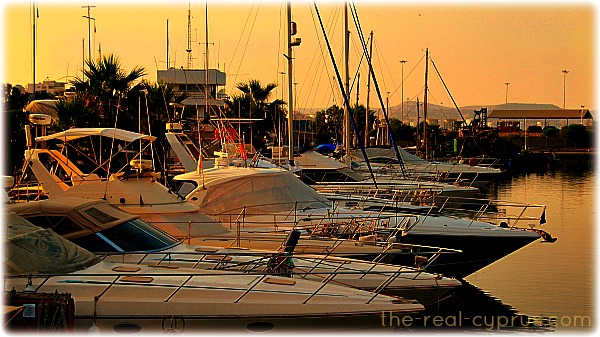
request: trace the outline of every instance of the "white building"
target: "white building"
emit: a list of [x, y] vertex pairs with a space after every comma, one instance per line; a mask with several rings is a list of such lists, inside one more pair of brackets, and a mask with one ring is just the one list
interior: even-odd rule
[[[52, 80], [43, 80], [45, 81], [35, 84], [28, 84], [27, 91], [31, 93], [36, 92], [42, 92], [46, 91], [46, 92], [56, 96], [60, 96], [63, 95], [66, 89], [66, 82], [59, 82]], [[34, 88], [35, 85], [35, 90]]]
[[[208, 105], [209, 113], [225, 106], [223, 99], [228, 98], [224, 91], [224, 87], [226, 84], [226, 74], [220, 70], [214, 69], [209, 69], [208, 74], [208, 100], [205, 94], [205, 85], [206, 79], [205, 70], [193, 69], [183, 69], [169, 68], [171, 69], [157, 71], [157, 80], [175, 84], [174, 90], [178, 93], [187, 92], [188, 96], [182, 103], [186, 107], [186, 111], [198, 111], [198, 115], [202, 118], [206, 117], [205, 107]], [[209, 115], [214, 116], [214, 111]]]

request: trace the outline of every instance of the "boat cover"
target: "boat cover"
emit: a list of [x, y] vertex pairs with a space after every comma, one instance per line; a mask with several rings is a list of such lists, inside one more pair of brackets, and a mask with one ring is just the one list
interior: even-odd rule
[[272, 173], [244, 175], [226, 180], [216, 180], [212, 183], [207, 185], [207, 193], [200, 208], [207, 215], [239, 213], [243, 207], [247, 205], [247, 213], [252, 214], [290, 210], [294, 207], [296, 201], [298, 201], [298, 208], [306, 207], [317, 208], [329, 207], [330, 203], [327, 199], [319, 194], [313, 189], [306, 185], [290, 172], [277, 171]]
[[45, 114], [55, 118], [57, 117], [57, 111], [55, 105], [59, 100], [52, 100], [48, 99], [46, 100], [35, 100], [31, 102], [25, 107], [25, 111], [30, 113], [34, 113]]
[[86, 268], [99, 262], [99, 257], [63, 238], [51, 230], [37, 227], [13, 212], [5, 213], [5, 225], [6, 231], [5, 240], [4, 271], [8, 274], [25, 274], [29, 273], [50, 274], [69, 273]]

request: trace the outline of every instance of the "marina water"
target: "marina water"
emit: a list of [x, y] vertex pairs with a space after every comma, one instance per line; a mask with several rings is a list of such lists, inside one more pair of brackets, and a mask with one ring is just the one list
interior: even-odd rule
[[591, 332], [596, 323], [595, 312], [595, 275], [596, 271], [595, 248], [596, 190], [597, 172], [588, 164], [583, 168], [541, 173], [530, 173], [509, 177], [495, 183], [486, 194], [490, 198], [523, 202], [533, 204], [542, 204], [547, 206], [546, 215], [547, 222], [540, 227], [559, 239], [554, 243], [535, 242], [466, 278], [467, 282], [533, 320], [539, 319], [542, 325], [550, 325], [556, 332]]

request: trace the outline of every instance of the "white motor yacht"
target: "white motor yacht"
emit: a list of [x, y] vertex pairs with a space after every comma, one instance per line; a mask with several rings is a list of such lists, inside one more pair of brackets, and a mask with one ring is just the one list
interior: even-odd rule
[[[203, 213], [233, 224], [239, 223], [243, 219], [243, 228], [270, 228], [274, 230], [301, 228], [317, 233], [338, 237], [340, 233], [349, 233], [372, 237], [374, 241], [382, 241], [388, 243], [407, 243], [425, 246], [450, 248], [461, 252], [454, 254], [443, 254], [428, 266], [428, 270], [450, 276], [462, 278], [541, 238], [538, 232], [513, 227], [509, 228], [491, 223], [434, 214], [372, 212], [342, 207], [327, 199], [297, 179], [288, 171], [273, 169], [235, 167], [225, 165], [204, 170], [200, 173], [192, 172], [176, 176], [175, 180], [182, 183], [180, 190], [188, 192], [185, 199], [199, 206]], [[400, 255], [387, 262], [407, 264], [405, 257]], [[354, 234], [344, 238], [357, 238]]]
[[338, 257], [309, 254], [292, 254], [295, 247], [291, 246], [278, 251], [263, 251], [234, 248], [218, 248], [207, 246], [192, 246], [185, 244], [133, 215], [121, 211], [111, 206], [105, 201], [90, 201], [80, 198], [58, 198], [45, 200], [10, 204], [6, 206], [6, 211], [15, 213], [39, 227], [52, 229], [70, 241], [92, 252], [102, 255], [108, 255], [104, 260], [150, 265], [167, 268], [190, 268], [212, 270], [238, 271], [248, 273], [259, 272], [269, 272], [276, 275], [285, 274], [291, 277], [319, 281], [326, 281], [359, 289], [418, 300], [421, 304], [430, 305], [444, 298], [461, 285], [460, 281], [428, 273], [416, 268], [375, 263]]
[[[12, 324], [23, 323], [22, 328], [31, 328], [30, 332], [79, 332], [98, 331], [108, 333], [162, 333], [173, 332], [196, 333], [216, 330], [232, 332], [253, 331], [258, 328], [263, 331], [345, 331], [368, 328], [381, 328], [382, 312], [400, 317], [422, 311], [424, 306], [412, 301], [378, 295], [338, 285], [268, 275], [231, 273], [219, 270], [204, 270], [184, 268], [170, 269], [138, 264], [99, 262], [97, 256], [59, 236], [51, 230], [37, 227], [12, 213], [5, 214], [7, 234], [5, 238], [5, 291], [8, 305], [23, 309], [11, 320]], [[56, 300], [64, 296], [71, 299], [63, 302]], [[8, 325], [18, 330], [19, 326]]]

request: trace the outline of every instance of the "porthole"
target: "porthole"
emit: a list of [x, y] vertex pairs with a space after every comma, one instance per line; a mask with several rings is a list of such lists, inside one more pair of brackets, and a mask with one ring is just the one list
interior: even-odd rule
[[274, 328], [274, 324], [269, 322], [252, 322], [254, 323], [249, 323], [246, 327], [247, 331], [251, 332], [262, 333], [272, 331]]
[[115, 333], [122, 334], [130, 335], [131, 334], [136, 334], [141, 332], [141, 328], [138, 324], [129, 322], [122, 322], [124, 323], [119, 323], [115, 325], [114, 325], [113, 329]]

